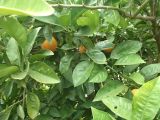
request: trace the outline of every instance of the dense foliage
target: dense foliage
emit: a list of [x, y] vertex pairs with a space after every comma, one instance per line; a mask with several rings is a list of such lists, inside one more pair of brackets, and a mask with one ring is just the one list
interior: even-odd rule
[[160, 120], [160, 75], [159, 77], [160, 69], [160, 0], [46, 0], [1, 0], [0, 3], [0, 90], [0, 120], [93, 120]]

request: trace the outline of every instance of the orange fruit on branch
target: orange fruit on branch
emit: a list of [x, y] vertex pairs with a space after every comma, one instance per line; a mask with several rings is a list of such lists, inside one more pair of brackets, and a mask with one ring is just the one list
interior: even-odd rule
[[41, 44], [41, 48], [47, 50], [51, 50], [52, 52], [56, 51], [57, 45], [57, 41], [53, 36], [51, 41], [47, 40], [43, 40], [45, 41]]
[[85, 53], [86, 52], [86, 48], [82, 45], [80, 45], [79, 49], [79, 53]]

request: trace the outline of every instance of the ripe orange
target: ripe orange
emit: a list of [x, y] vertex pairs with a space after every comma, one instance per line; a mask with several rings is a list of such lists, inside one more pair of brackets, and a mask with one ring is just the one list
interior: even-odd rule
[[86, 49], [82, 44], [79, 48], [79, 53], [85, 53], [86, 51]]
[[51, 41], [46, 40], [41, 44], [41, 48], [46, 50], [50, 50], [54, 52], [55, 50], [56, 52], [57, 45], [57, 41], [53, 36]]
[[111, 53], [113, 49], [113, 47], [111, 48], [106, 48], [103, 50], [107, 53]]
[[103, 49], [103, 51], [106, 53], [111, 53], [115, 46], [114, 44], [111, 46]]
[[138, 89], [132, 89], [131, 91], [134, 96], [138, 91]]

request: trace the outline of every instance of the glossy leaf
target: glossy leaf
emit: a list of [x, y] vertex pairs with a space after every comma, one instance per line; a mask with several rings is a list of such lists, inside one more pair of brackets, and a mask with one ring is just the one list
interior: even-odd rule
[[36, 117], [37, 117], [38, 113], [39, 113], [40, 105], [40, 101], [37, 95], [33, 93], [29, 93], [27, 96], [26, 103], [27, 108], [27, 112], [30, 118], [33, 119]]
[[72, 60], [73, 58], [74, 57], [70, 55], [66, 55], [63, 57], [62, 58], [60, 62], [59, 69], [62, 74], [68, 71]]
[[18, 45], [15, 39], [13, 38], [11, 38], [8, 43], [6, 49], [6, 53], [8, 57], [8, 58], [13, 66], [14, 65], [20, 66], [21, 62], [21, 58], [19, 50]]
[[146, 66], [142, 68], [140, 72], [146, 77], [144, 78], [148, 78], [156, 74], [160, 73], [160, 64], [158, 63], [156, 64], [151, 64]]
[[20, 118], [23, 119], [25, 118], [25, 114], [22, 106], [20, 104], [17, 108], [17, 113]]
[[113, 50], [111, 54], [111, 58], [116, 59], [118, 59], [126, 55], [127, 55], [131, 54], [136, 53], [141, 49], [142, 45], [142, 43], [138, 41], [128, 40], [130, 41], [125, 41], [119, 44], [118, 43], [118, 47], [117, 45], [114, 50]]
[[39, 51], [38, 53], [31, 55], [30, 56], [30, 61], [34, 62], [32, 61], [38, 61], [47, 57], [55, 55], [54, 54], [52, 51], [48, 50], [41, 50], [43, 51]]
[[128, 89], [127, 86], [126, 86], [119, 81], [111, 80], [107, 82], [106, 85], [105, 85], [100, 89], [98, 91], [94, 99], [94, 101], [98, 101], [102, 100], [111, 96], [115, 96], [124, 91]]
[[141, 85], [144, 84], [144, 80], [145, 80], [143, 76], [143, 75], [138, 72], [136, 72], [132, 73], [129, 77], [131, 79], [136, 82], [136, 83]]
[[107, 40], [103, 41], [101, 41], [96, 43], [95, 47], [100, 50], [104, 50], [106, 48], [113, 48], [114, 46], [114, 45], [111, 41]]
[[118, 26], [119, 22], [120, 24], [120, 19], [121, 17], [118, 12], [113, 10], [109, 10], [108, 12], [107, 10], [105, 17], [105, 21], [112, 24], [116, 26]]
[[31, 0], [30, 1], [26, 0], [21, 0], [23, 1], [16, 0], [12, 1], [14, 0], [1, 0], [0, 3], [0, 14], [3, 15], [23, 15], [38, 16], [45, 16], [49, 15], [53, 13], [53, 8], [52, 10], [51, 6], [48, 5], [47, 2], [46, 2], [43, 0], [33, 0], [35, 1]]
[[131, 55], [127, 55], [120, 58], [116, 61], [115, 65], [132, 65], [145, 63], [145, 62], [139, 55], [135, 54], [129, 54]]
[[160, 77], [158, 77], [154, 79], [150, 81], [149, 81], [146, 83], [140, 88], [138, 90], [134, 96], [133, 98], [132, 109], [132, 120], [140, 120], [138, 119], [145, 120], [153, 120], [155, 117], [159, 109], [160, 104], [159, 99], [160, 101]]
[[87, 51], [87, 55], [96, 63], [99, 64], [106, 64], [107, 59], [106, 61], [106, 55], [105, 57], [104, 53], [99, 50], [95, 49], [91, 49]]
[[94, 67], [89, 78], [89, 82], [98, 83], [105, 81], [107, 79], [108, 75], [107, 71], [105, 70], [103, 66], [95, 65], [94, 66]]
[[4, 64], [0, 64], [0, 71], [1, 69], [0, 74], [0, 78], [10, 75], [18, 71], [19, 70], [17, 66], [11, 66]]
[[13, 74], [11, 76], [12, 79], [22, 80], [28, 75], [30, 64], [28, 61], [25, 66], [23, 71], [20, 71]]
[[40, 27], [38, 28], [32, 29], [28, 34], [28, 38], [26, 43], [24, 51], [25, 55], [28, 55], [31, 51], [35, 42], [37, 36], [39, 31], [40, 31], [41, 28]]
[[92, 108], [92, 112], [93, 120], [115, 120], [111, 115], [106, 112], [102, 111], [92, 107], [91, 110]]
[[0, 112], [0, 120], [8, 120], [12, 109], [14, 107], [9, 107]]
[[125, 98], [116, 96], [114, 97], [109, 97], [105, 99], [102, 100], [103, 103], [113, 112], [117, 115], [125, 119], [130, 120], [132, 109], [132, 105], [131, 101]]
[[89, 61], [83, 61], [81, 62], [77, 65], [73, 71], [72, 77], [73, 79], [73, 83], [75, 87], [80, 85], [84, 83], [89, 77], [94, 66], [94, 63]]
[[[82, 26], [78, 32], [78, 33], [75, 34], [80, 35], [88, 35], [92, 34], [98, 29], [100, 21], [99, 20], [99, 12], [95, 10], [88, 10], [82, 14], [82, 16], [77, 19], [77, 24], [80, 26]], [[85, 26], [87, 27], [87, 31], [84, 29], [86, 29]], [[85, 31], [87, 32], [84, 32]]]
[[52, 68], [50, 67], [46, 64], [42, 62], [36, 62], [32, 64], [31, 63], [30, 71], [29, 69], [29, 74], [32, 78], [38, 82], [48, 84], [55, 84], [60, 82], [59, 78]]
[[10, 96], [13, 90], [13, 85], [14, 81], [12, 80], [8, 80], [5, 85], [4, 92], [4, 96], [5, 94], [6, 98]]
[[35, 19], [36, 19], [43, 22], [54, 25], [58, 26], [62, 28], [64, 28], [61, 30], [66, 29], [66, 26], [67, 28], [70, 24], [71, 20], [71, 16], [69, 12], [65, 14], [56, 14], [48, 16], [39, 17], [35, 17]]
[[0, 20], [1, 20], [0, 25], [1, 29], [2, 28], [11, 36], [17, 41], [18, 45], [22, 47], [23, 48], [25, 47], [27, 39], [27, 31], [25, 29], [19, 22], [16, 18], [12, 17], [1, 17]]

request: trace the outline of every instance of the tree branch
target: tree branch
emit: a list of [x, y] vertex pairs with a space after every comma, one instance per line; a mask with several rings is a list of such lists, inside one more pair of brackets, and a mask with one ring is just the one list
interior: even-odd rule
[[141, 6], [139, 8], [134, 14], [133, 17], [136, 17], [145, 6], [150, 0], [145, 0]]
[[73, 4], [69, 5], [65, 4], [52, 4], [50, 5], [54, 8], [79, 8], [94, 9], [102, 9], [111, 10], [115, 10], [119, 12], [122, 16], [127, 17], [133, 19], [139, 19], [151, 21], [155, 20], [155, 17], [151, 16], [142, 16], [138, 15], [134, 16], [127, 13], [120, 9], [116, 7], [110, 6], [91, 6], [83, 4], [82, 5], [80, 4]]

